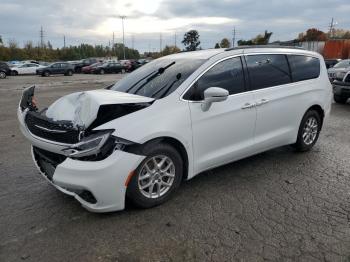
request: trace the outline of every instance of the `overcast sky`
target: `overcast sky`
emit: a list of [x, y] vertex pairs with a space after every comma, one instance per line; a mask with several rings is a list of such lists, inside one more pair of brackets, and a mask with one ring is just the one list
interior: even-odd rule
[[131, 47], [133, 42], [135, 48], [144, 51], [158, 51], [160, 46], [160, 32], [162, 36], [162, 46], [175, 44], [175, 32], [177, 36], [177, 45], [183, 48], [181, 41], [185, 32], [190, 29], [196, 29], [200, 32], [201, 47], [206, 48], [214, 47], [215, 43], [224, 37], [232, 39], [233, 28], [236, 27], [236, 40], [243, 39], [249, 39], [262, 32], [266, 29], [273, 32], [272, 40], [288, 40], [296, 37], [300, 33], [313, 26], [327, 32], [332, 17], [334, 17], [338, 28], [350, 29], [350, 0], [218, 0], [44, 0], [1, 0], [0, 11], [0, 32], [6, 45], [9, 39], [15, 39], [20, 45], [29, 40], [38, 43], [40, 26], [43, 26], [45, 41], [50, 41], [54, 47], [63, 47], [63, 35], [66, 35], [66, 45], [76, 45], [81, 43], [100, 44], [107, 45], [112, 39], [112, 33], [115, 32], [116, 42], [122, 42], [122, 28], [120, 15], [127, 16], [125, 23], [125, 35], [126, 45]]

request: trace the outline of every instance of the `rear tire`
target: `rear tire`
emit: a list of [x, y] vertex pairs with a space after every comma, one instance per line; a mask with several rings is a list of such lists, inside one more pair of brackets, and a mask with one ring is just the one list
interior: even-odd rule
[[302, 152], [308, 151], [314, 146], [318, 139], [321, 129], [322, 124], [322, 120], [320, 115], [317, 111], [313, 110], [308, 110], [305, 114], [300, 124], [299, 130], [298, 132], [297, 141], [294, 145], [297, 151]]
[[337, 103], [341, 104], [345, 104], [347, 102], [348, 98], [346, 97], [335, 95], [334, 96], [334, 101]]
[[11, 75], [16, 76], [18, 75], [18, 72], [16, 71], [12, 71]]
[[158, 143], [156, 144], [152, 143], [145, 146], [142, 153], [147, 156], [135, 171], [135, 173], [129, 183], [127, 190], [127, 198], [131, 200], [136, 206], [143, 208], [150, 208], [162, 204], [171, 198], [180, 185], [183, 174], [183, 161], [181, 156], [177, 150], [168, 144], [162, 143]]
[[100, 71], [101, 76], [102, 75], [106, 73], [105, 72], [102, 68]]
[[5, 79], [6, 77], [6, 73], [2, 71], [0, 71], [0, 79]]
[[50, 72], [49, 71], [45, 71], [42, 76], [49, 77], [50, 76]]
[[72, 76], [73, 75], [73, 71], [72, 70], [68, 70], [67, 72], [67, 76]]

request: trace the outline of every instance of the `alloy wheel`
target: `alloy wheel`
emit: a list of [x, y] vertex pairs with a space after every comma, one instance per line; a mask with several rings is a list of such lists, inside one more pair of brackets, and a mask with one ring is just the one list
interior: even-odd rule
[[140, 191], [145, 197], [155, 199], [161, 197], [169, 191], [172, 186], [174, 182], [175, 174], [175, 166], [173, 162], [169, 157], [162, 155], [157, 155], [147, 160], [143, 165], [140, 170], [138, 178], [138, 187]]
[[6, 78], [6, 74], [4, 72], [0, 72], [0, 79], [2, 79]]
[[317, 136], [318, 130], [318, 122], [316, 118], [312, 116], [310, 117], [309, 117], [305, 123], [302, 136], [303, 140], [306, 145], [311, 145], [315, 140]]

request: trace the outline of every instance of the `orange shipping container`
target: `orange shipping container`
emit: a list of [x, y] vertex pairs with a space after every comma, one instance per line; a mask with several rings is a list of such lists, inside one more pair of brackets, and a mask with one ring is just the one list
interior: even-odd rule
[[345, 59], [350, 58], [350, 40], [330, 40], [326, 42], [325, 45], [323, 52], [325, 59]]

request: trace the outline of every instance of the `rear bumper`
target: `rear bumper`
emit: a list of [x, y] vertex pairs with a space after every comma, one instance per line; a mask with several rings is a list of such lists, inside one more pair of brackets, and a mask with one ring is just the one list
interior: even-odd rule
[[[54, 170], [53, 176], [49, 179], [35, 156], [32, 148], [32, 153], [33, 159], [40, 173], [55, 187], [62, 192], [72, 196], [81, 203], [83, 207], [92, 212], [110, 212], [124, 209], [126, 188], [125, 183], [130, 172], [136, 169], [144, 158], [144, 156], [137, 155], [121, 151], [115, 150], [111, 155], [104, 159], [99, 161], [83, 161], [67, 158], [61, 163], [56, 166]], [[62, 149], [66, 148], [67, 145], [45, 140], [35, 136], [28, 130], [24, 121], [26, 113], [19, 108], [17, 113], [21, 131], [25, 137], [29, 140], [32, 145], [41, 149], [58, 154], [62, 154]], [[83, 199], [77, 192], [86, 191], [91, 193], [96, 200], [93, 204]]]

